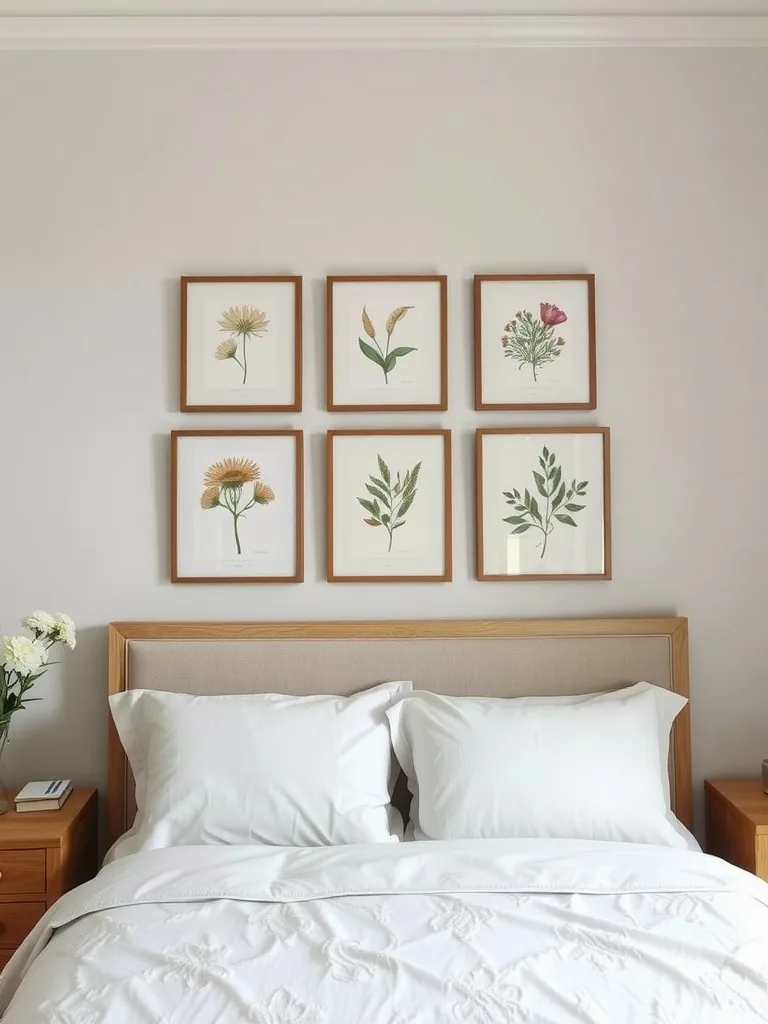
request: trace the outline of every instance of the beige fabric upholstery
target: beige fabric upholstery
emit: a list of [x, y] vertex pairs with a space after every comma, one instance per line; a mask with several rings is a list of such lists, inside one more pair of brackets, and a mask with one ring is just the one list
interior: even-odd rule
[[610, 689], [643, 679], [668, 688], [671, 683], [669, 643], [665, 636], [627, 637], [485, 638], [412, 639], [189, 641], [130, 641], [128, 649], [128, 687], [204, 694], [282, 692], [301, 694], [324, 693], [349, 694], [378, 682], [394, 679], [412, 679], [415, 688], [456, 695], [510, 696], [581, 693]]
[[[415, 688], [453, 695], [512, 697], [528, 695], [563, 695], [610, 690], [642, 680], [671, 688], [670, 642], [668, 636], [644, 635], [640, 636], [553, 637], [527, 637], [347, 639], [166, 640], [129, 640], [127, 651], [127, 687], [202, 694], [281, 692], [299, 694], [330, 693], [345, 695], [386, 680], [411, 679]], [[135, 811], [133, 784], [128, 785], [128, 820], [132, 822]], [[673, 767], [670, 762], [671, 785], [674, 793]]]

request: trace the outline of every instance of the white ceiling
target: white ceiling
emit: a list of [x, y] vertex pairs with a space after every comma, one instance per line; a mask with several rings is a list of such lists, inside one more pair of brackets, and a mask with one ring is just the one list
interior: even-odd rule
[[537, 15], [560, 14], [583, 15], [614, 14], [768, 14], [768, 0], [482, 0], [481, 4], [466, 0], [75, 0], [0, 0], [0, 15], [22, 16], [43, 15], [224, 15], [228, 14], [275, 15], [370, 14], [368, 15], [441, 14], [465, 15], [478, 14], [520, 14]]

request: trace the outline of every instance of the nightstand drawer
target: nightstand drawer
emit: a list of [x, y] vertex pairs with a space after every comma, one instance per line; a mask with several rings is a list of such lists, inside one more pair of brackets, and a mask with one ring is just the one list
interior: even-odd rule
[[23, 893], [46, 893], [46, 857], [45, 850], [0, 850], [0, 895]]
[[20, 902], [0, 904], [0, 947], [16, 947], [22, 942], [46, 911], [46, 902]]

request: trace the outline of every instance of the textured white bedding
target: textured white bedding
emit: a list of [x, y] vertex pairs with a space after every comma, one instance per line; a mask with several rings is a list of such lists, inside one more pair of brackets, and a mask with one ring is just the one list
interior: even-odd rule
[[94, 881], [65, 896], [46, 916], [8, 966], [0, 982], [0, 1003], [4, 1024], [432, 1024], [449, 1021], [482, 1024], [754, 1024], [768, 1020], [768, 884], [704, 854], [652, 846], [561, 840], [462, 840], [297, 849], [253, 847], [197, 847], [157, 850], [129, 856], [106, 867]]

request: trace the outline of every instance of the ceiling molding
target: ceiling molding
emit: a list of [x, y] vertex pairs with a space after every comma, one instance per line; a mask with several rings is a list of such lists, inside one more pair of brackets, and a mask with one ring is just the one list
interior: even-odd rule
[[134, 50], [405, 49], [483, 49], [528, 47], [768, 47], [768, 15], [701, 15], [493, 16], [382, 16], [360, 15], [338, 16], [41, 16], [33, 17], [0, 16], [0, 50]]

